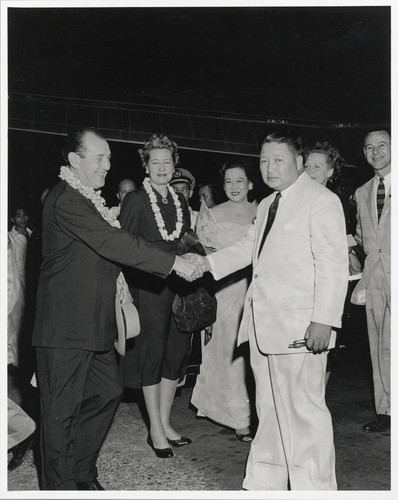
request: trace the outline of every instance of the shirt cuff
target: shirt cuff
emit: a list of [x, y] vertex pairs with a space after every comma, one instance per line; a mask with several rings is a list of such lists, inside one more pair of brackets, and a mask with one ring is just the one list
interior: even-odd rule
[[220, 278], [220, 277], [217, 273], [215, 264], [213, 259], [211, 255], [207, 255], [206, 257], [210, 265], [210, 271], [215, 279], [215, 280], [219, 280]]

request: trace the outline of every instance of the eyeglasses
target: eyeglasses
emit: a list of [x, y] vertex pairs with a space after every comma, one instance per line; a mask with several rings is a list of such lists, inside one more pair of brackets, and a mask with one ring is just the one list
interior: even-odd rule
[[306, 339], [301, 339], [293, 341], [294, 342], [287, 347], [291, 348], [300, 348], [306, 346]]

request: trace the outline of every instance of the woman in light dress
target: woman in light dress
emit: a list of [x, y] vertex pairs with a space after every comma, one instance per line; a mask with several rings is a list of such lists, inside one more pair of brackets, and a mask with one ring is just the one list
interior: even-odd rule
[[[244, 300], [249, 283], [250, 269], [246, 268], [227, 277], [217, 283], [217, 319], [214, 325], [210, 340], [208, 332], [203, 332], [202, 345], [202, 362], [192, 396], [191, 402], [198, 410], [197, 417], [206, 417], [220, 424], [234, 429], [238, 439], [242, 441], [251, 441], [252, 437], [250, 432], [251, 408], [247, 387], [248, 361], [244, 355], [245, 349], [241, 346], [237, 349], [237, 336], [243, 309]], [[250, 166], [244, 159], [227, 161], [221, 170], [224, 190], [229, 200], [210, 209], [202, 202], [197, 227], [197, 232], [200, 240], [208, 253], [229, 246], [246, 234], [256, 215], [257, 204], [248, 200], [249, 191], [253, 189], [252, 174]]]

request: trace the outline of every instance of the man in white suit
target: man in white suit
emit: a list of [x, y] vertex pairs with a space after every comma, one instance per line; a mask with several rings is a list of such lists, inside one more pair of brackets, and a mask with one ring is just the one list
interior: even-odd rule
[[[302, 141], [298, 135], [287, 132], [269, 134], [263, 142], [260, 159], [260, 169], [265, 183], [276, 191], [260, 203], [256, 220], [246, 237], [229, 247], [204, 258], [200, 264], [218, 279], [252, 263], [253, 271], [252, 283], [248, 291], [237, 343], [249, 339], [252, 365], [256, 384], [256, 404], [259, 421], [257, 433], [252, 443], [242, 489], [251, 490], [336, 490], [335, 459], [331, 416], [325, 404], [325, 376], [327, 353], [333, 327], [340, 328], [348, 276], [348, 257], [343, 210], [339, 198], [326, 188], [313, 181], [303, 170]], [[273, 224], [269, 222], [269, 215], [274, 218]]]
[[372, 433], [389, 431], [390, 427], [390, 354], [391, 320], [391, 150], [390, 135], [384, 130], [373, 131], [366, 135], [364, 143], [364, 153], [367, 160], [374, 170], [375, 176], [357, 190], [355, 196], [357, 204], [357, 217], [358, 221], [356, 239], [363, 247], [366, 255], [363, 273], [360, 281], [353, 292], [351, 300], [355, 304], [366, 303], [367, 324], [373, 372], [374, 392], [376, 419], [363, 425], [363, 431]]

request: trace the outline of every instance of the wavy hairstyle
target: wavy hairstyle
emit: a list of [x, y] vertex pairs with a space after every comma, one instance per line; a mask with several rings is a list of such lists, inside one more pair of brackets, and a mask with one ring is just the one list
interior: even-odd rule
[[327, 183], [327, 187], [331, 188], [338, 187], [341, 179], [342, 173], [342, 168], [345, 163], [345, 161], [338, 150], [327, 141], [317, 142], [315, 145], [308, 148], [305, 155], [307, 159], [309, 154], [314, 153], [318, 153], [322, 154], [326, 157], [328, 165], [330, 169], [334, 169], [332, 176], [328, 179]]
[[155, 149], [167, 149], [171, 151], [174, 164], [176, 166], [179, 160], [179, 156], [177, 144], [166, 136], [161, 134], [154, 134], [144, 143], [143, 147], [138, 150], [141, 160], [142, 165], [145, 169], [149, 160], [150, 152]]

